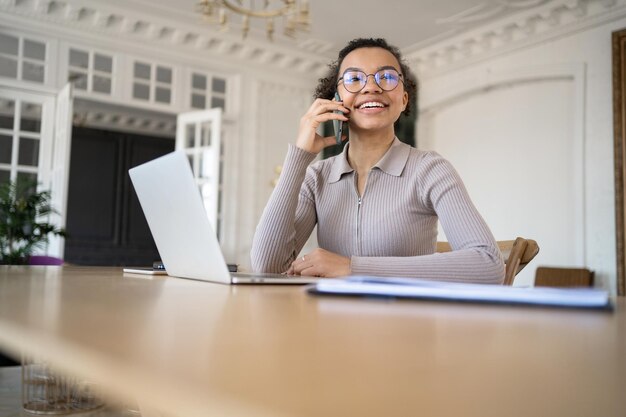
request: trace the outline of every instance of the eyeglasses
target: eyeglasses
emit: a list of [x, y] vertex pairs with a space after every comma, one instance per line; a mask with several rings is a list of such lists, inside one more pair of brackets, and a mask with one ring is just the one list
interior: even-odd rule
[[402, 79], [402, 75], [398, 73], [395, 69], [389, 68], [382, 69], [373, 74], [366, 74], [364, 71], [347, 69], [337, 83], [338, 86], [341, 81], [348, 92], [357, 93], [363, 89], [367, 84], [368, 77], [373, 76], [376, 83], [383, 91], [390, 91], [394, 90]]

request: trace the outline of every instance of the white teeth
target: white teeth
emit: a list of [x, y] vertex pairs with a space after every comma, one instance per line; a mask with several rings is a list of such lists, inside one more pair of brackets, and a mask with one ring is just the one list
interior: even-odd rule
[[366, 102], [359, 106], [359, 109], [368, 108], [372, 108], [376, 107], [383, 108], [386, 106], [384, 104], [377, 102]]

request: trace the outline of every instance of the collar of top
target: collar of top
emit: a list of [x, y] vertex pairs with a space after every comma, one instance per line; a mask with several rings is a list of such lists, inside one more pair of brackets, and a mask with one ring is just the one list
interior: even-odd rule
[[[410, 146], [402, 142], [395, 136], [393, 141], [390, 147], [380, 160], [371, 169], [377, 168], [389, 175], [396, 176], [401, 176], [408, 159], [410, 151]], [[334, 183], [340, 180], [343, 175], [355, 171], [348, 162], [348, 148], [351, 144], [348, 142], [342, 153], [333, 159], [332, 166], [329, 178], [329, 183]]]

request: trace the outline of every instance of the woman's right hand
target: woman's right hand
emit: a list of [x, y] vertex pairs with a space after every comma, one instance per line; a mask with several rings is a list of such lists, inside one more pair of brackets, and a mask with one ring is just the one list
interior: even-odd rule
[[[317, 129], [321, 123], [331, 120], [336, 120], [346, 122], [350, 119], [346, 116], [350, 110], [342, 105], [342, 102], [318, 98], [313, 103], [305, 114], [301, 117], [299, 131], [296, 143], [297, 147], [311, 153], [317, 154], [326, 147], [336, 144], [335, 136], [323, 137], [317, 134]], [[334, 113], [334, 111], [339, 111], [342, 113]]]

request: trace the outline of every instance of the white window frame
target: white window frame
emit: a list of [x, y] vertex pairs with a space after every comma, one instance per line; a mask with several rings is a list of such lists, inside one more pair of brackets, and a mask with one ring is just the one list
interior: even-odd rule
[[[54, 84], [54, 79], [55, 69], [52, 65], [53, 61], [52, 57], [55, 57], [57, 53], [57, 42], [48, 38], [8, 29], [4, 28], [0, 28], [0, 32], [7, 35], [18, 38], [17, 73], [15, 78], [0, 76], [0, 80], [8, 80], [19, 84], [23, 83], [30, 88], [37, 88], [37, 86], [50, 86]], [[28, 80], [24, 80], [22, 76], [23, 65], [25, 60], [28, 62], [35, 61], [38, 63], [42, 63], [44, 72], [43, 77], [43, 82], [39, 82]], [[34, 41], [45, 45], [45, 54], [43, 62], [24, 57], [24, 44], [25, 40]], [[12, 55], [4, 55], [2, 56], [13, 57]]]
[[[172, 109], [176, 108], [176, 98], [177, 68], [175, 65], [158, 62], [138, 56], [129, 56], [129, 98], [135, 103], [149, 104], [157, 107]], [[134, 86], [136, 81], [149, 87], [149, 92], [148, 99], [144, 99], [136, 98], [133, 94]], [[148, 80], [135, 77], [135, 63], [145, 64], [150, 66], [150, 77]], [[170, 100], [167, 104], [156, 100], [156, 91], [158, 87], [167, 87], [170, 89]], [[171, 83], [169, 84], [157, 81], [157, 68], [160, 67], [171, 70]]]
[[[231, 77], [203, 70], [189, 69], [186, 79], [186, 89], [187, 93], [185, 97], [185, 107], [195, 111], [203, 109], [192, 107], [192, 97], [194, 93], [202, 93], [205, 98], [205, 105], [204, 109], [208, 109], [212, 108], [211, 105], [212, 98], [222, 98], [225, 104], [223, 110], [225, 114], [230, 114], [232, 105], [231, 102], [232, 101], [230, 91], [232, 82]], [[194, 75], [198, 75], [206, 77], [206, 86], [204, 90], [201, 90], [193, 88], [193, 79]], [[214, 92], [212, 89], [212, 83], [215, 78], [222, 79], [225, 83], [225, 93]]]
[[[69, 180], [69, 171], [71, 144], [72, 118], [72, 90], [69, 82], [60, 92], [42, 88], [37, 90], [20, 88], [5, 84], [0, 79], [0, 96], [20, 102], [25, 101], [42, 105], [41, 126], [41, 134], [38, 166], [32, 169], [32, 173], [37, 173], [38, 189], [51, 191], [51, 205], [55, 211], [50, 217], [50, 222], [63, 229], [66, 223], [67, 201], [67, 192]], [[63, 259], [64, 247], [64, 239], [60, 237], [51, 237], [46, 253]], [[17, 158], [12, 158], [10, 178], [15, 180], [18, 168], [21, 172], [31, 172], [31, 169], [17, 166]], [[16, 116], [18, 118], [22, 107], [16, 104]], [[17, 152], [14, 146], [12, 153]]]
[[[85, 73], [87, 77], [86, 89], [81, 89], [75, 88], [75, 92], [80, 92], [84, 94], [92, 94], [99, 97], [99, 96], [110, 97], [114, 95], [116, 84], [116, 54], [114, 53], [101, 51], [96, 49], [87, 47], [70, 44], [68, 44], [67, 49], [65, 67], [65, 77], [64, 82], [69, 82], [70, 71]], [[72, 49], [76, 51], [82, 52], [87, 54], [88, 60], [87, 68], [73, 67], [70, 62], [71, 51]], [[94, 76], [106, 77], [111, 80], [111, 85], [110, 92], [108, 93], [93, 90]], [[111, 72], [109, 73], [103, 72], [95, 69], [95, 55], [105, 56], [111, 59]]]

